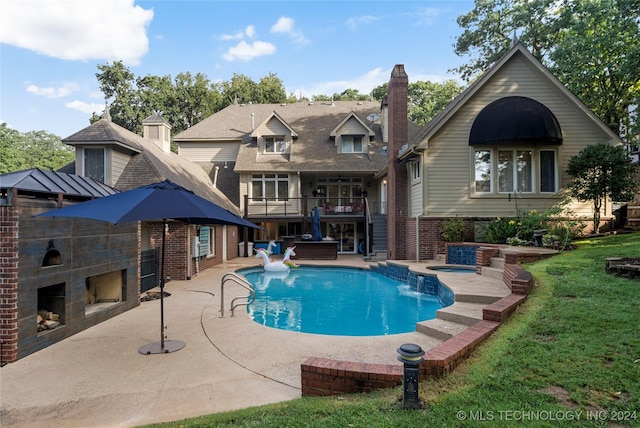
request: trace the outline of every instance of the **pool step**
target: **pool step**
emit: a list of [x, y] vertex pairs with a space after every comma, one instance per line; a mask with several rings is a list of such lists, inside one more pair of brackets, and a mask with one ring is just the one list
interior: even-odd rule
[[489, 295], [486, 293], [482, 294], [478, 294], [471, 292], [466, 293], [464, 292], [457, 292], [455, 295], [455, 301], [457, 302], [478, 303], [487, 305], [495, 302], [504, 296], [503, 294], [497, 295]]
[[485, 277], [500, 280], [502, 280], [504, 275], [503, 270], [502, 268], [491, 267], [487, 266], [483, 266], [481, 271], [481, 275]]
[[416, 331], [418, 332], [443, 341], [448, 339], [460, 333], [470, 327], [467, 325], [436, 318], [426, 321], [416, 323]]
[[436, 318], [439, 319], [462, 324], [470, 326], [475, 324], [483, 319], [483, 308], [488, 305], [485, 303], [473, 303], [456, 301], [453, 305], [440, 309], [436, 311]]

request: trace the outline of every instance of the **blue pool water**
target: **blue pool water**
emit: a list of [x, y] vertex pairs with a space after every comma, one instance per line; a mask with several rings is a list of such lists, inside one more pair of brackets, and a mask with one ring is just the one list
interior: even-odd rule
[[369, 336], [396, 334], [415, 331], [415, 323], [434, 318], [437, 310], [443, 306], [438, 296], [418, 292], [409, 285], [392, 279], [384, 275], [366, 270], [351, 268], [301, 266], [286, 273], [265, 272], [261, 267], [237, 271], [252, 283], [256, 291], [256, 300], [246, 308], [253, 321], [266, 326], [293, 331], [328, 335]]

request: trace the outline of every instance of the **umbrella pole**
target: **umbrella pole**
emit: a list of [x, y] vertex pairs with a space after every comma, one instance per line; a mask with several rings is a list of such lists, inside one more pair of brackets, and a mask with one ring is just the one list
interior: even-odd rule
[[146, 355], [168, 353], [180, 350], [185, 346], [184, 342], [177, 340], [169, 340], [165, 342], [164, 311], [164, 296], [165, 274], [165, 263], [166, 239], [167, 219], [163, 219], [162, 232], [162, 246], [161, 255], [162, 259], [161, 263], [160, 294], [160, 318], [161, 340], [160, 342], [153, 343], [146, 345], [139, 349], [139, 352]]
[[165, 268], [165, 254], [166, 236], [167, 220], [163, 218], [162, 235], [162, 251], [161, 249], [162, 257], [161, 271], [160, 286], [160, 304], [161, 338], [160, 344], [163, 350], [165, 346], [164, 321], [164, 300]]

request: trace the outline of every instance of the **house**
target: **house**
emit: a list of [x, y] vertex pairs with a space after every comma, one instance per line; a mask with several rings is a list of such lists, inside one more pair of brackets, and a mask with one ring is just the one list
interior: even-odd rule
[[[387, 95], [381, 104], [370, 101], [318, 102], [272, 105], [243, 104], [229, 106], [175, 137], [181, 156], [198, 163], [211, 174], [225, 171], [225, 180], [239, 191], [228, 195], [236, 201], [247, 218], [261, 225], [264, 230], [249, 239], [266, 242], [272, 240], [290, 242], [312, 232], [310, 220], [316, 206], [321, 211], [321, 234], [338, 242], [337, 254], [362, 252], [368, 256], [379, 252], [389, 259], [433, 259], [443, 220], [452, 217], [462, 217], [476, 241], [483, 242], [483, 226], [496, 217], [515, 216], [520, 212], [533, 210], [544, 211], [560, 201], [571, 178], [565, 172], [570, 159], [588, 145], [600, 143], [621, 144], [621, 140], [518, 42], [507, 53], [423, 128], [408, 121], [408, 78], [403, 65], [396, 65], [391, 73]], [[573, 201], [571, 208], [579, 216], [591, 217], [591, 204]], [[602, 220], [611, 218], [610, 203]], [[236, 175], [234, 187], [231, 167]]]
[[93, 179], [65, 173], [34, 169], [0, 175], [0, 286], [0, 319], [1, 363], [17, 360], [139, 305], [138, 238], [138, 225], [133, 223], [114, 225], [99, 221], [82, 219], [32, 218], [36, 214], [72, 204], [117, 193], [114, 189]]
[[[389, 148], [396, 156], [388, 162], [388, 207], [389, 259], [434, 259], [442, 221], [453, 216], [461, 217], [474, 230], [476, 241], [482, 241], [481, 231], [484, 224], [497, 217], [516, 216], [520, 211], [545, 210], [561, 200], [562, 190], [571, 180], [566, 171], [569, 160], [588, 145], [601, 143], [618, 145], [623, 142], [556, 78], [520, 43], [516, 43], [500, 60], [484, 73], [414, 137], [403, 127], [406, 122], [407, 76], [402, 65], [396, 65], [391, 75], [388, 94]], [[571, 208], [577, 216], [591, 217], [591, 203], [573, 201]], [[607, 204], [602, 220], [611, 218], [611, 204]]]
[[[168, 179], [239, 216], [240, 210], [215, 186], [201, 167], [170, 151], [170, 126], [158, 112], [143, 121], [143, 136], [138, 135], [112, 122], [108, 113], [101, 119], [61, 141], [75, 147], [76, 155], [74, 171], [77, 175], [90, 177], [123, 191]], [[170, 222], [167, 246], [167, 258], [172, 262], [166, 265], [168, 276], [175, 279], [187, 279], [204, 269], [238, 256], [238, 227], [217, 225], [205, 226], [185, 225], [180, 222]], [[162, 222], [141, 222], [141, 251], [156, 249], [162, 237], [161, 228]]]
[[379, 102], [369, 101], [327, 101], [323, 102], [299, 102], [291, 104], [235, 104], [229, 106], [174, 137], [180, 156], [199, 163], [207, 170], [217, 167], [219, 171], [232, 168], [235, 175], [239, 205], [245, 217], [263, 228], [249, 239], [265, 243], [273, 239], [282, 243], [299, 240], [312, 233], [312, 217], [317, 207], [320, 215], [320, 231], [324, 239], [336, 242], [336, 254], [368, 253], [379, 243], [379, 249], [385, 251], [386, 238], [373, 239], [372, 226], [377, 220], [385, 230], [384, 222], [386, 185], [382, 173], [386, 167], [390, 154], [384, 138]]

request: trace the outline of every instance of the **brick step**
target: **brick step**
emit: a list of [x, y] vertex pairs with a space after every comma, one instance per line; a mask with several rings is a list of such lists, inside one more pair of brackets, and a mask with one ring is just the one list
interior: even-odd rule
[[440, 309], [436, 311], [436, 318], [439, 319], [462, 324], [469, 326], [473, 325], [483, 319], [483, 310], [486, 304], [482, 303], [478, 303], [460, 302], [456, 301], [453, 305]]
[[436, 318], [426, 321], [416, 323], [416, 331], [442, 341], [446, 340], [460, 333], [468, 328], [468, 325]]

